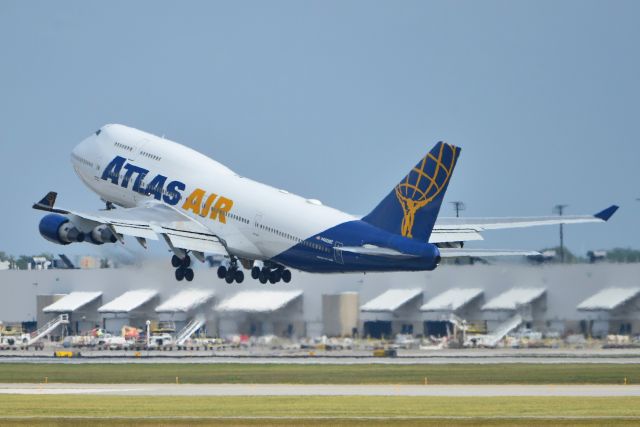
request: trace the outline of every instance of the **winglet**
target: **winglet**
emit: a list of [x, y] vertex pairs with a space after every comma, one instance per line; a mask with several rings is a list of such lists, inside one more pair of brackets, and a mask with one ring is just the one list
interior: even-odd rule
[[594, 217], [598, 218], [604, 221], [608, 221], [618, 209], [620, 207], [616, 205], [613, 205], [595, 214]]
[[47, 195], [38, 202], [37, 205], [44, 207], [51, 208], [53, 208], [57, 197], [57, 193], [52, 191], [50, 191]]
[[65, 214], [69, 212], [61, 209], [55, 209], [54, 207], [57, 196], [56, 192], [51, 191], [44, 197], [40, 201], [36, 203], [31, 207], [34, 209], [41, 210], [50, 212], [61, 213]]

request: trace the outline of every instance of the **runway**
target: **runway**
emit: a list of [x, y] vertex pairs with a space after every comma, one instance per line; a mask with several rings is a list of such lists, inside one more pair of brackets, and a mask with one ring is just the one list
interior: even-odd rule
[[68, 364], [101, 363], [117, 364], [124, 363], [183, 363], [206, 364], [277, 364], [298, 365], [315, 364], [319, 365], [328, 364], [350, 365], [367, 364], [409, 365], [416, 364], [477, 364], [481, 365], [507, 363], [564, 364], [590, 364], [595, 363], [618, 364], [640, 364], [640, 349], [502, 349], [412, 350], [398, 349], [398, 357], [390, 358], [372, 357], [372, 351], [336, 351], [311, 353], [302, 351], [264, 350], [186, 351], [142, 351], [137, 353], [132, 351], [110, 351], [79, 349], [83, 357], [69, 359], [52, 357], [53, 351], [0, 351], [0, 363], [61, 363]]
[[369, 357], [365, 358], [333, 357], [302, 358], [278, 357], [253, 357], [249, 358], [237, 357], [190, 357], [153, 357], [145, 358], [123, 357], [85, 357], [69, 359], [48, 357], [35, 358], [18, 357], [4, 358], [0, 359], [0, 364], [22, 363], [45, 364], [156, 364], [227, 364], [268, 365], [412, 365], [473, 364], [481, 365], [504, 364], [606, 364], [633, 365], [640, 364], [640, 358], [609, 358], [605, 357], [595, 358], [550, 357], [546, 358], [532, 357], [486, 357], [466, 358], [444, 357], [410, 358], [406, 357], [388, 358], [379, 358]]
[[90, 395], [143, 396], [429, 396], [452, 397], [514, 397], [518, 396], [573, 397], [603, 397], [640, 396], [640, 385], [313, 385], [265, 384], [110, 384], [0, 384], [0, 394], [39, 395], [72, 395], [77, 394]]

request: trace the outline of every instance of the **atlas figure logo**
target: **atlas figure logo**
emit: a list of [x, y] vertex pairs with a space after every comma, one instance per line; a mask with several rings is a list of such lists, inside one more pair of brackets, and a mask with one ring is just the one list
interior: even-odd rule
[[412, 238], [412, 233], [416, 212], [434, 200], [445, 188], [454, 168], [457, 157], [457, 147], [442, 142], [436, 156], [431, 152], [426, 155], [418, 165], [412, 169], [403, 182], [396, 186], [395, 193], [403, 211], [403, 217], [401, 227], [402, 236]]
[[[131, 190], [143, 195], [152, 196], [157, 200], [161, 200], [170, 205], [174, 206], [178, 204], [182, 197], [182, 192], [186, 189], [186, 185], [181, 181], [173, 180], [167, 183], [168, 179], [165, 175], [158, 174], [145, 186], [145, 179], [150, 171], [146, 169], [127, 162], [125, 158], [117, 155], [106, 167], [100, 179], [125, 188], [129, 188], [129, 183], [133, 182]], [[204, 189], [196, 188], [186, 199], [182, 206], [182, 210], [191, 211], [195, 214], [225, 223], [227, 214], [233, 205], [233, 200], [211, 193], [207, 193]]]

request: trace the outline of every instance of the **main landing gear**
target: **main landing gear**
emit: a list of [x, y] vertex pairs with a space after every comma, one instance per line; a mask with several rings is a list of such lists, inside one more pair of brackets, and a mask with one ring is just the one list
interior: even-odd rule
[[237, 260], [233, 259], [228, 267], [222, 265], [217, 269], [217, 274], [220, 279], [224, 279], [229, 284], [233, 283], [234, 281], [238, 283], [242, 283], [244, 279], [244, 275], [243, 271], [239, 268]]
[[172, 266], [176, 268], [175, 275], [176, 280], [179, 281], [185, 280], [191, 282], [194, 278], [194, 272], [192, 268], [190, 268], [191, 263], [191, 259], [189, 255], [187, 255], [183, 258], [178, 257], [177, 255], [172, 255], [171, 262]]
[[[258, 280], [263, 284], [269, 283], [274, 284], [283, 281], [289, 283], [292, 277], [291, 271], [280, 265], [271, 262], [267, 262], [263, 265], [262, 261], [256, 261], [251, 270], [251, 278]], [[224, 279], [229, 284], [234, 282], [241, 283], [244, 281], [244, 274], [237, 258], [232, 258], [229, 265], [230, 266], [222, 265], [218, 267], [217, 274], [220, 279]], [[246, 268], [250, 267], [245, 263]]]
[[254, 266], [251, 271], [252, 278], [258, 280], [263, 284], [267, 284], [267, 281], [273, 284], [277, 283], [281, 280], [288, 284], [291, 280], [292, 276], [291, 271], [282, 266], [278, 266], [274, 268], [270, 268], [266, 266], [261, 267]]

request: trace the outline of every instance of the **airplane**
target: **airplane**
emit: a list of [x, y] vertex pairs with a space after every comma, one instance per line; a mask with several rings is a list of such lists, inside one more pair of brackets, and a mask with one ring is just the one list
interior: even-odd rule
[[226, 262], [217, 268], [217, 276], [229, 283], [243, 283], [245, 269], [251, 270], [251, 277], [263, 283], [291, 282], [291, 269], [317, 273], [428, 271], [435, 269], [443, 257], [533, 255], [536, 251], [465, 249], [464, 242], [483, 239], [481, 233], [486, 230], [514, 228], [542, 225], [608, 221], [618, 208], [614, 205], [594, 215], [584, 215], [519, 218], [438, 218], [441, 205], [461, 151], [460, 147], [439, 141], [408, 173], [371, 212], [364, 216], [355, 216], [322, 204], [319, 200], [298, 196], [239, 175], [220, 163], [184, 145], [121, 124], [109, 124], [102, 127], [78, 144], [71, 152], [71, 162], [78, 177], [106, 203], [105, 209], [88, 212], [79, 212], [55, 207], [57, 193], [50, 192], [32, 208], [49, 212], [39, 222], [39, 232], [46, 240], [63, 245], [84, 241], [95, 245], [124, 243], [124, 236], [132, 236], [146, 249], [148, 240], [163, 240], [173, 254], [171, 260], [177, 281], [194, 279], [191, 256], [204, 263], [206, 253], [225, 257]]

